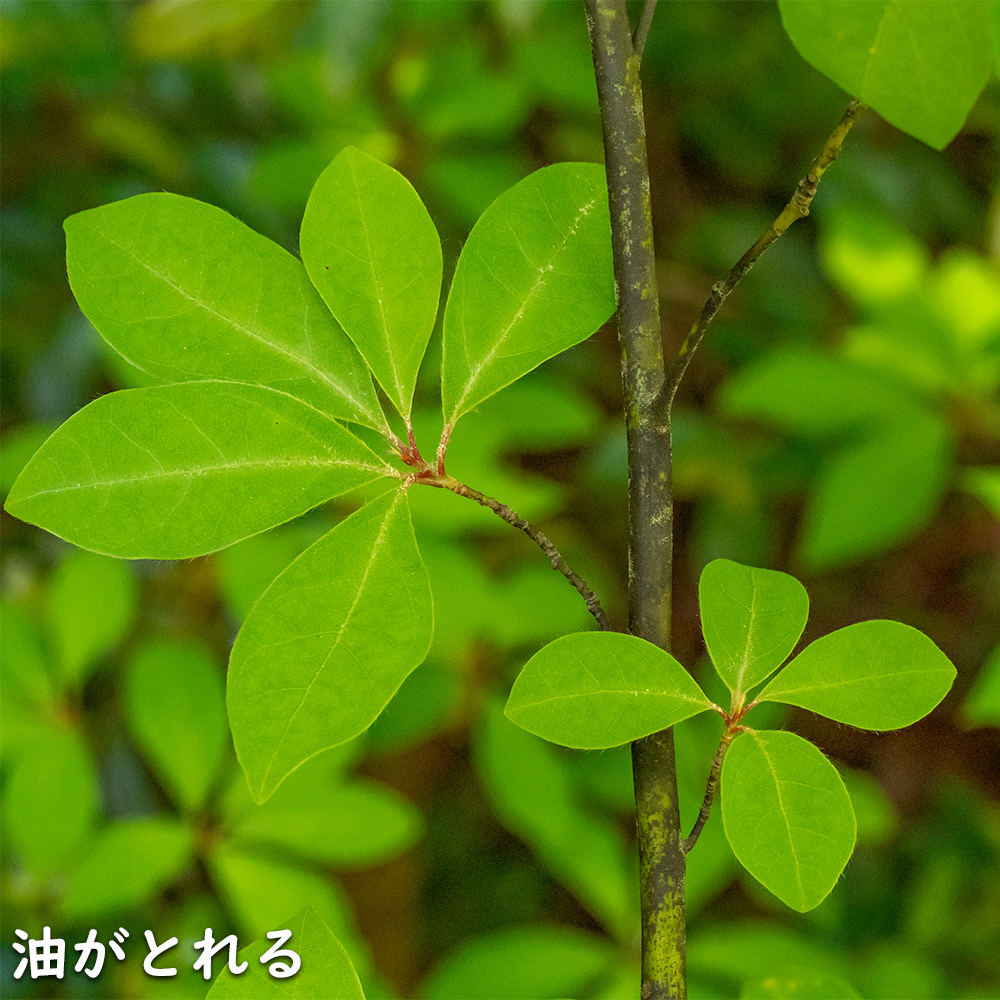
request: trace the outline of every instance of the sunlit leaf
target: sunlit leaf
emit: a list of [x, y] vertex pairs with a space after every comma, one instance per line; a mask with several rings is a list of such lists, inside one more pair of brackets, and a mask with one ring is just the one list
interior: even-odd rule
[[803, 912], [814, 908], [830, 893], [853, 851], [856, 837], [855, 819], [848, 794], [835, 768], [816, 747], [791, 732], [740, 732], [729, 748], [723, 764], [721, 781], [723, 818], [726, 834], [738, 860], [753, 876], [791, 908]]
[[442, 255], [439, 237], [424, 205], [408, 181], [394, 169], [354, 147], [346, 147], [318, 178], [307, 203], [301, 229], [301, 251], [308, 274], [334, 315], [352, 339], [394, 405], [406, 417], [410, 412], [416, 376], [436, 318], [442, 277]]
[[75, 920], [100, 916], [117, 917], [121, 912], [146, 903], [182, 872], [191, 860], [194, 833], [184, 825], [164, 816], [116, 821], [100, 833], [81, 862], [72, 872], [63, 901], [63, 911], [66, 919]]
[[784, 27], [802, 56], [846, 91], [872, 107], [889, 122], [940, 150], [957, 134], [983, 88], [993, 66], [989, 4], [964, 0], [936, 0], [932, 3], [907, 0], [780, 0], [779, 7]]
[[592, 335], [613, 312], [615, 304], [606, 181], [602, 165], [561, 163], [538, 170], [499, 197], [481, 216], [463, 247], [445, 309], [442, 390], [445, 418], [449, 425], [494, 393], [551, 357]]
[[710, 702], [684, 667], [669, 654], [641, 638], [616, 632], [594, 631], [567, 635], [550, 642], [528, 661], [513, 686], [504, 714], [522, 728], [552, 742], [573, 748], [600, 749], [618, 746], [666, 728], [712, 707]]
[[224, 691], [221, 672], [205, 649], [197, 644], [160, 640], [145, 644], [130, 662], [124, 688], [127, 717], [131, 728], [157, 775], [178, 805], [187, 810], [200, 809], [218, 773], [228, 747]]
[[238, 636], [231, 656], [228, 691], [229, 716], [237, 752], [256, 800], [265, 801], [290, 772], [320, 751], [351, 739], [367, 728], [426, 654], [432, 633], [432, 607], [427, 575], [416, 547], [404, 491], [391, 491], [361, 509], [307, 549], [271, 585], [248, 616]]
[[100, 397], [66, 421], [41, 448], [17, 480], [6, 502], [7, 511], [87, 549], [127, 558], [184, 558], [207, 553], [293, 518], [325, 500], [377, 478], [385, 472], [385, 464], [345, 428], [292, 397], [257, 385], [205, 381], [115, 392]]
[[860, 995], [853, 987], [838, 976], [828, 972], [813, 969], [803, 968], [794, 970], [784, 969], [772, 975], [745, 983], [740, 993], [740, 1000], [860, 1000]]
[[758, 701], [776, 701], [801, 707], [852, 726], [879, 731], [906, 727], [927, 715], [948, 693], [957, 672], [946, 655], [925, 635], [911, 626], [892, 621], [874, 620], [851, 625], [817, 639], [796, 656], [758, 695]]
[[80, 551], [71, 554], [61, 563], [52, 578], [47, 596], [47, 616], [55, 642], [59, 672], [63, 681], [75, 684], [83, 680], [95, 659], [118, 641], [130, 624], [136, 608], [137, 588], [128, 564], [88, 552]]
[[136, 367], [166, 382], [225, 379], [271, 386], [301, 398], [328, 414], [383, 428], [384, 420], [366, 367], [317, 294], [298, 259], [220, 209], [196, 200], [167, 193], [150, 193], [75, 214], [66, 220], [68, 277], [80, 307], [110, 345]]
[[781, 665], [795, 646], [807, 621], [809, 602], [805, 589], [794, 577], [780, 572], [749, 567], [724, 559], [717, 559], [707, 565], [701, 575], [699, 585], [699, 602], [703, 632], [708, 650], [718, 673], [738, 699]]
[[[207, 1000], [270, 1000], [278, 993], [289, 1000], [314, 1000], [320, 996], [336, 997], [343, 1000], [364, 1000], [364, 994], [358, 976], [344, 947], [313, 907], [309, 906], [292, 919], [283, 921], [275, 930], [287, 929], [293, 933], [281, 949], [295, 951], [301, 962], [300, 970], [290, 977], [277, 979], [269, 975], [269, 964], [262, 964], [261, 957], [277, 942], [267, 936], [238, 952], [238, 963], [248, 962], [246, 970], [237, 977], [225, 967], [213, 984], [207, 995]], [[275, 959], [286, 966], [292, 961], [288, 958]]]

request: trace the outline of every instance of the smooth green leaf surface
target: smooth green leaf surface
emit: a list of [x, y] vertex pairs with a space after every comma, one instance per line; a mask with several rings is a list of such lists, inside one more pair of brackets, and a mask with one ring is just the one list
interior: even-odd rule
[[142, 647], [130, 662], [124, 688], [126, 713], [132, 731], [161, 782], [177, 804], [188, 811], [200, 808], [218, 774], [228, 746], [224, 688], [220, 671], [207, 651], [199, 644], [166, 640], [152, 640]]
[[174, 194], [150, 192], [73, 215], [65, 223], [69, 280], [80, 307], [109, 344], [133, 365], [165, 382], [222, 379], [267, 385], [295, 395], [328, 414], [381, 428], [385, 423], [366, 366], [313, 287], [300, 260], [217, 207]]
[[775, 701], [798, 706], [852, 726], [879, 731], [905, 727], [922, 718], [937, 706], [951, 687], [957, 672], [948, 657], [926, 636], [915, 628], [898, 622], [875, 620], [851, 625], [817, 639], [796, 656], [760, 693], [757, 701]]
[[726, 835], [738, 860], [750, 874], [790, 907], [803, 913], [815, 907], [830, 893], [852, 853], [856, 836], [855, 818], [848, 794], [836, 769], [816, 747], [791, 732], [740, 732], [729, 748], [721, 770], [722, 810]]
[[940, 150], [958, 133], [985, 84], [994, 64], [989, 5], [981, 0], [837, 0], [780, 0], [779, 7], [784, 27], [802, 56], [846, 91], [870, 106], [889, 122]]
[[[277, 995], [290, 1000], [314, 1000], [319, 997], [335, 997], [339, 1000], [365, 1000], [362, 987], [350, 958], [342, 945], [314, 908], [310, 906], [275, 930], [286, 929], [292, 932], [291, 939], [281, 947], [299, 954], [302, 966], [292, 977], [273, 979], [268, 970], [269, 966], [261, 963], [261, 957], [276, 943], [266, 936], [238, 952], [238, 963], [249, 962], [245, 972], [236, 977], [225, 966], [207, 994], [207, 1000], [272, 1000]], [[287, 965], [290, 959], [278, 958], [281, 963]]]
[[74, 920], [102, 916], [113, 917], [145, 902], [178, 876], [190, 861], [193, 845], [193, 831], [176, 821], [164, 817], [118, 820], [102, 831], [70, 877], [63, 901], [63, 913], [67, 919]]
[[47, 616], [56, 649], [59, 673], [63, 681], [76, 685], [85, 678], [95, 659], [118, 641], [130, 624], [135, 612], [137, 593], [135, 580], [128, 564], [85, 551], [76, 551], [67, 556], [53, 575], [46, 601]]
[[442, 391], [445, 420], [449, 425], [494, 393], [551, 357], [591, 336], [614, 312], [615, 302], [605, 170], [598, 164], [560, 163], [536, 171], [494, 201], [476, 224], [462, 250], [445, 308]]
[[529, 660], [513, 685], [504, 713], [518, 726], [549, 741], [573, 748], [600, 749], [621, 745], [666, 728], [712, 707], [710, 702], [684, 667], [668, 653], [642, 639], [619, 632], [579, 632], [551, 641]]
[[4, 791], [3, 829], [6, 848], [15, 851], [27, 869], [40, 878], [48, 877], [67, 863], [92, 828], [98, 812], [100, 793], [96, 774], [89, 754], [78, 733], [73, 730], [48, 726], [31, 741], [26, 742], [7, 772]]
[[808, 619], [809, 603], [805, 588], [794, 577], [781, 572], [744, 566], [726, 559], [716, 559], [704, 567], [699, 584], [699, 603], [703, 633], [708, 650], [718, 673], [738, 700], [782, 664], [798, 641]]
[[306, 404], [275, 390], [248, 384], [204, 381], [116, 392], [102, 396], [68, 419], [46, 442], [19, 477], [7, 499], [6, 510], [84, 548], [126, 558], [185, 558], [208, 553], [288, 520], [332, 497], [382, 476], [386, 465], [351, 433]]
[[256, 800], [265, 801], [290, 772], [318, 752], [358, 736], [378, 716], [408, 674], [425, 658], [432, 634], [432, 604], [427, 575], [416, 546], [404, 490], [388, 492], [361, 509], [305, 551], [271, 585], [249, 614], [236, 640], [231, 657], [227, 701], [236, 750]]
[[350, 145], [342, 151], [318, 178], [307, 203], [301, 229], [301, 252], [307, 272], [332, 312], [350, 336], [395, 407], [405, 416], [409, 416], [417, 373], [436, 319], [442, 276], [442, 254], [439, 236], [422, 202], [410, 183], [396, 170]]
[[424, 984], [420, 994], [428, 1000], [492, 1000], [498, 996], [514, 1000], [544, 1000], [586, 994], [593, 983], [613, 964], [617, 950], [609, 940], [576, 929], [539, 925], [508, 929], [468, 940], [438, 966]]
[[361, 779], [335, 786], [326, 781], [296, 782], [297, 773], [282, 785], [267, 802], [247, 813], [231, 828], [235, 841], [277, 844], [311, 860], [344, 868], [360, 868], [381, 862], [412, 846], [420, 834], [421, 820], [419, 811], [398, 793], [371, 780]]
[[805, 968], [793, 970], [783, 970], [779, 973], [745, 983], [740, 993], [740, 1000], [860, 1000], [860, 994], [840, 977], [828, 972]]

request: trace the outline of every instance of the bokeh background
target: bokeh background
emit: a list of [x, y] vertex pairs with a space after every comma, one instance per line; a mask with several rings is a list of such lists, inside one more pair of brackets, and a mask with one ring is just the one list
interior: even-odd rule
[[[209, 926], [249, 943], [311, 902], [347, 946], [370, 997], [624, 997], [637, 995], [636, 867], [628, 752], [567, 753], [516, 730], [498, 712], [518, 668], [548, 639], [592, 625], [580, 599], [528, 541], [483, 510], [442, 491], [414, 490], [414, 519], [435, 592], [436, 632], [431, 653], [368, 734], [306, 765], [265, 808], [251, 805], [228, 738], [223, 697], [227, 651], [248, 606], [292, 557], [352, 508], [351, 497], [203, 560], [125, 563], [87, 554], [3, 514], [2, 629], [2, 994], [7, 997], [204, 997], [190, 945]], [[695, 598], [700, 568], [717, 555], [796, 573], [808, 587], [813, 611], [802, 642], [854, 621], [880, 617], [904, 620], [928, 633], [959, 668], [954, 690], [928, 719], [900, 733], [861, 733], [799, 711], [759, 708], [749, 722], [793, 729], [816, 742], [841, 768], [859, 815], [859, 848], [830, 899], [808, 915], [792, 914], [737, 868], [715, 815], [688, 862], [691, 996], [737, 997], [743, 981], [796, 965], [836, 970], [868, 998], [1000, 997], [1000, 316], [999, 87], [994, 79], [952, 145], [938, 154], [869, 114], [822, 183], [811, 214], [770, 250], [726, 304], [682, 385], [675, 418], [676, 483], [675, 654], [711, 688]], [[310, 184], [343, 145], [354, 144], [401, 169], [425, 200], [443, 238], [446, 286], [465, 235], [490, 200], [533, 169], [558, 160], [601, 160], [600, 126], [583, 12], [564, 0], [149, 0], [4, 0], [0, 13], [2, 124], [2, 491], [50, 430], [99, 394], [143, 379], [111, 353], [76, 307], [66, 280], [61, 222], [72, 213], [148, 190], [171, 190], [219, 205], [293, 252]], [[849, 100], [795, 53], [773, 4], [675, 0], [658, 8], [643, 63], [664, 340], [675, 349], [714, 283], [778, 213]], [[620, 628], [625, 623], [626, 473], [617, 348], [610, 326], [489, 401], [463, 421], [449, 452], [449, 471], [507, 503], [546, 532], [597, 590]], [[72, 944], [129, 927], [125, 961], [109, 956], [103, 976], [13, 981], [15, 928], [37, 936], [44, 924]], [[685, 826], [692, 824], [722, 722], [701, 716], [677, 730]], [[143, 975], [143, 930], [179, 938], [176, 981]], [[422, 372], [417, 440], [438, 440], [435, 340]]]

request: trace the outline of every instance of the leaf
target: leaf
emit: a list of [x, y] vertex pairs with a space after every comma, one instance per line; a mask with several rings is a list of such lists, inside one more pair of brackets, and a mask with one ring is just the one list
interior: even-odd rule
[[33, 740], [24, 743], [6, 776], [3, 795], [5, 844], [7, 849], [15, 851], [27, 869], [43, 879], [64, 867], [93, 827], [98, 813], [100, 792], [94, 767], [86, 748], [76, 731], [48, 725]]
[[740, 993], [740, 1000], [860, 1000], [860, 994], [840, 977], [828, 972], [803, 967], [802, 969], [783, 969], [779, 972], [760, 979], [745, 983]]
[[193, 844], [192, 831], [177, 821], [163, 817], [117, 820], [102, 831], [87, 854], [71, 874], [63, 901], [63, 915], [72, 921], [104, 916], [117, 916], [120, 912], [146, 903], [179, 875], [191, 861]]
[[383, 475], [387, 466], [346, 429], [295, 398], [259, 385], [205, 381], [115, 392], [100, 397], [66, 421], [40, 449], [15, 483], [6, 503], [8, 512], [85, 548], [125, 558], [187, 558], [213, 551], [291, 519], [320, 503]]
[[461, 945], [434, 970], [419, 992], [429, 1000], [490, 1000], [500, 996], [512, 1000], [535, 1000], [587, 994], [592, 986], [615, 961], [617, 948], [608, 939], [572, 928], [539, 924], [507, 929], [472, 938]]
[[872, 106], [884, 119], [940, 150], [958, 133], [984, 86], [993, 67], [989, 4], [964, 0], [937, 0], [933, 4], [914, 0], [841, 0], [833, 4], [822, 0], [778, 0], [784, 28], [800, 53], [807, 61], [855, 97]]
[[[301, 960], [300, 970], [290, 977], [275, 980], [269, 973], [269, 965], [261, 964], [261, 957], [276, 943], [267, 936], [238, 952], [238, 963], [249, 962], [245, 972], [236, 977], [225, 965], [207, 994], [207, 1000], [270, 1000], [278, 994], [290, 1000], [311, 1000], [323, 996], [336, 997], [340, 1000], [365, 1000], [362, 987], [350, 958], [340, 942], [313, 907], [308, 906], [296, 916], [283, 922], [282, 928], [292, 932], [291, 938], [281, 948], [295, 952]], [[290, 958], [274, 959], [288, 965]]]
[[231, 830], [235, 843], [264, 843], [289, 849], [307, 859], [344, 868], [363, 868], [386, 860], [410, 848], [421, 833], [421, 817], [415, 807], [398, 793], [371, 780], [362, 779], [335, 786], [326, 781], [297, 782], [299, 771], [283, 784], [267, 802], [246, 814]]
[[210, 655], [200, 644], [155, 639], [145, 644], [131, 660], [125, 680], [124, 691], [128, 723], [157, 776], [176, 803], [186, 811], [194, 811], [202, 807], [226, 756], [228, 741], [224, 691], [220, 672]]
[[490, 701], [485, 708], [475, 745], [477, 767], [500, 821], [532, 848], [542, 865], [570, 890], [587, 909], [620, 938], [628, 941], [637, 930], [633, 893], [636, 876], [634, 861], [612, 819], [589, 812], [580, 800], [566, 762], [558, 749], [511, 724], [503, 715], [499, 702]]
[[395, 407], [405, 417], [409, 417], [417, 373], [436, 319], [442, 276], [442, 255], [439, 237], [427, 210], [409, 182], [397, 171], [351, 145], [343, 150], [318, 178], [307, 203], [301, 229], [301, 252], [307, 272], [331, 311], [350, 336]]
[[195, 200], [165, 192], [140, 195], [73, 215], [65, 221], [69, 281], [83, 312], [115, 350], [143, 371], [167, 382], [222, 379], [266, 385], [287, 392], [331, 415], [383, 429], [386, 425], [366, 367], [313, 288], [300, 261], [222, 210]]
[[72, 552], [60, 565], [51, 580], [46, 603], [47, 617], [54, 636], [60, 677], [71, 684], [78, 684], [84, 680], [96, 658], [118, 642], [130, 625], [135, 613], [137, 596], [136, 582], [129, 567], [121, 562], [84, 551]]
[[852, 853], [856, 836], [855, 818], [846, 789], [835, 768], [816, 747], [791, 732], [742, 732], [735, 738], [724, 759], [721, 780], [723, 817], [726, 835], [738, 860], [750, 874], [791, 908], [803, 913], [814, 908], [830, 893]]
[[679, 661], [652, 644], [637, 637], [614, 632], [580, 632], [559, 638], [547, 644], [529, 660], [515, 681], [504, 714], [522, 729], [564, 746], [583, 749], [604, 749], [625, 744], [663, 729], [712, 707], [710, 702]]
[[442, 394], [446, 424], [450, 426], [485, 399], [555, 355], [591, 336], [614, 312], [615, 300], [605, 169], [599, 164], [559, 163], [534, 172], [498, 198], [483, 213], [463, 247], [445, 309], [443, 335]]
[[953, 462], [954, 445], [950, 428], [939, 416], [912, 404], [901, 409], [893, 423], [878, 426], [860, 440], [834, 453], [826, 462], [808, 499], [799, 547], [802, 564], [814, 572], [850, 563], [883, 551], [917, 531], [931, 518], [947, 487]]
[[971, 728], [990, 725], [1000, 728], [1000, 645], [996, 645], [980, 670], [962, 708], [962, 716], [966, 726]]
[[355, 737], [372, 723], [411, 671], [425, 658], [432, 635], [432, 604], [427, 575], [416, 546], [404, 491], [391, 491], [361, 509], [307, 549], [270, 586], [248, 616], [236, 640], [230, 661], [228, 700], [230, 722], [237, 752], [256, 801], [267, 799], [290, 772], [317, 753]]
[[929, 638], [913, 627], [893, 621], [875, 620], [851, 625], [819, 638], [804, 649], [758, 695], [757, 701], [775, 701], [802, 707], [848, 725], [880, 731], [905, 727], [924, 717], [937, 706], [950, 689], [957, 672], [948, 658]]
[[749, 567], [724, 559], [715, 559], [704, 568], [699, 581], [699, 604], [706, 645], [718, 673], [741, 704], [747, 691], [762, 681], [782, 664], [798, 641], [808, 618], [809, 602], [805, 588], [793, 576], [775, 571]]

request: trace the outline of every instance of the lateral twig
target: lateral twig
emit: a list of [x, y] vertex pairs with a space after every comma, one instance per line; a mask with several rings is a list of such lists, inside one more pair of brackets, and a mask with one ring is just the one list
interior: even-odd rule
[[632, 36], [633, 49], [636, 57], [641, 61], [652, 19], [658, 0], [645, 0], [640, 19]]
[[724, 756], [737, 731], [727, 729], [722, 738], [718, 749], [713, 759], [710, 770], [705, 794], [699, 814], [690, 834], [682, 843], [682, 850], [686, 854], [694, 847], [710, 815], [711, 810]]
[[854, 99], [828, 138], [821, 152], [813, 161], [806, 175], [799, 183], [791, 199], [772, 224], [739, 260], [726, 277], [713, 286], [709, 297], [687, 335], [667, 376], [663, 389], [666, 406], [671, 406], [679, 384], [690, 362], [692, 356], [728, 295], [759, 258], [796, 220], [807, 216], [819, 183], [828, 168], [838, 156], [847, 134], [866, 106]]

